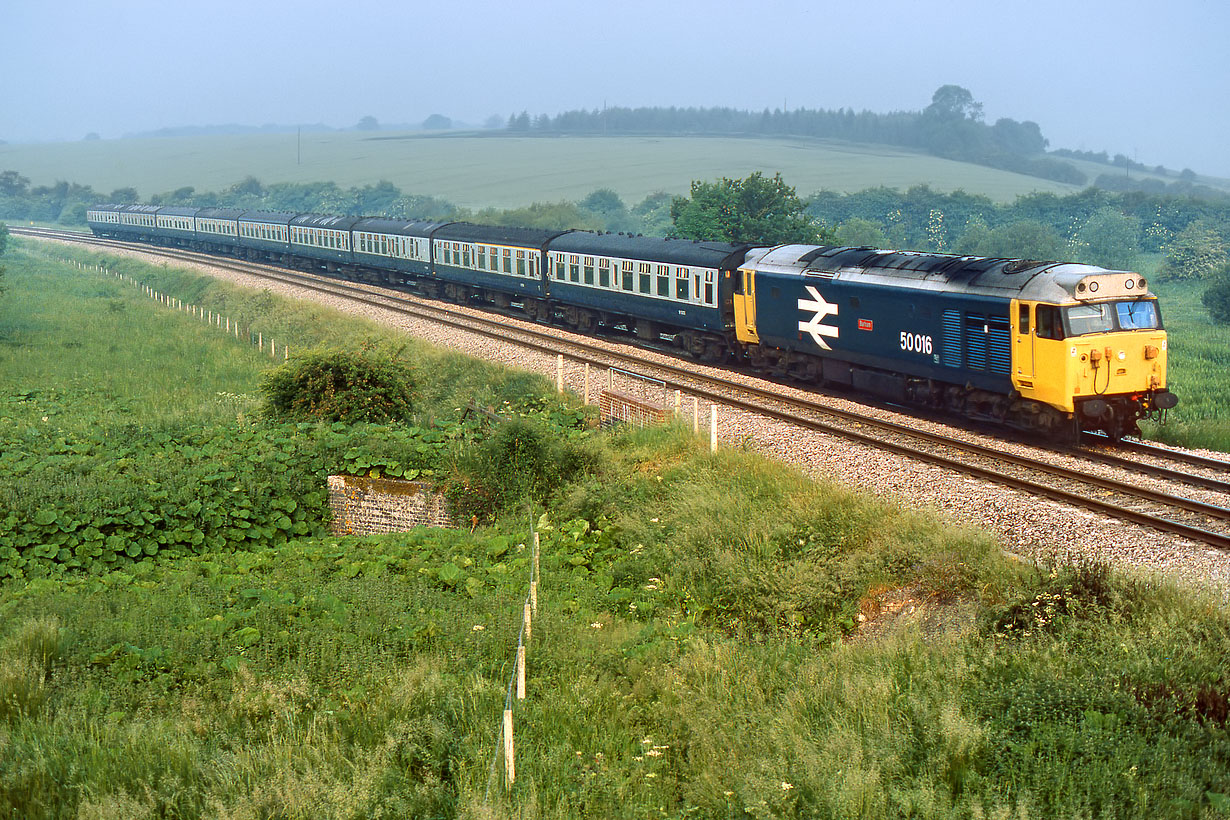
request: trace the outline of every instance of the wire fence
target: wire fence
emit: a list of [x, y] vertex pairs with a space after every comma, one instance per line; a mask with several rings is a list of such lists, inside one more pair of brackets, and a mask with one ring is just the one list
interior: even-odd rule
[[[229, 316], [204, 307], [184, 302], [177, 298], [160, 292], [150, 286], [123, 273], [114, 271], [101, 264], [90, 265], [73, 259], [59, 258], [58, 261], [83, 271], [100, 273], [120, 280], [138, 287], [143, 295], [164, 306], [197, 318], [224, 333], [238, 339], [242, 338], [240, 323]], [[248, 343], [256, 347], [263, 353], [267, 350], [271, 358], [277, 359], [280, 353], [283, 361], [289, 361], [291, 347], [286, 343], [280, 344], [272, 337], [266, 341], [263, 332], [253, 332], [249, 330], [246, 334], [248, 338]]]

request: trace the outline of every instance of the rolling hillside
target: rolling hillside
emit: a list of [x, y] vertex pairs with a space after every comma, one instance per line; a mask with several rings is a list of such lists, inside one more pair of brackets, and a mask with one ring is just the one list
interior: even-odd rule
[[114, 140], [32, 145], [0, 145], [0, 170], [16, 170], [39, 186], [62, 180], [89, 185], [102, 192], [132, 186], [144, 197], [188, 186], [201, 190], [221, 190], [251, 175], [263, 183], [332, 181], [344, 187], [389, 180], [408, 193], [437, 196], [467, 207], [514, 207], [538, 201], [577, 200], [601, 186], [614, 189], [629, 204], [657, 191], [685, 194], [691, 181], [779, 172], [803, 197], [818, 190], [856, 191], [880, 185], [904, 189], [923, 182], [940, 191], [962, 189], [1005, 202], [1030, 191], [1073, 192], [1077, 187], [895, 148], [825, 140], [715, 137], [516, 137], [458, 134], [328, 132], [304, 134], [299, 146], [294, 133]]

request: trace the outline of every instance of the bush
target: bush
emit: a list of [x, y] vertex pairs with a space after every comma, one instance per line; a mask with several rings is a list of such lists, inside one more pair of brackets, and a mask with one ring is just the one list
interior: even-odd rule
[[406, 420], [412, 412], [415, 387], [415, 381], [412, 370], [394, 357], [372, 351], [325, 350], [308, 353], [266, 375], [260, 388], [266, 399], [261, 412], [267, 417], [281, 420], [385, 423]]
[[448, 492], [460, 514], [488, 518], [526, 499], [542, 501], [563, 485], [585, 474], [595, 472], [602, 462], [601, 450], [584, 439], [578, 440], [562, 436], [560, 428], [546, 422], [527, 418], [513, 418], [503, 422], [484, 440], [462, 457]]
[[1202, 302], [1215, 322], [1223, 324], [1230, 324], [1230, 264], [1226, 264], [1212, 277], [1210, 286], [1203, 293]]

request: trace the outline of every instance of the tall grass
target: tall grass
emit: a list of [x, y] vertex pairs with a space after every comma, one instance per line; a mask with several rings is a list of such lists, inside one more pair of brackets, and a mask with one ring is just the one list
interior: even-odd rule
[[1142, 425], [1142, 429], [1150, 438], [1181, 445], [1230, 452], [1230, 327], [1213, 322], [1200, 300], [1206, 285], [1200, 282], [1154, 282], [1161, 301], [1168, 340], [1168, 380], [1170, 390], [1179, 396], [1181, 402], [1168, 416], [1166, 423]]

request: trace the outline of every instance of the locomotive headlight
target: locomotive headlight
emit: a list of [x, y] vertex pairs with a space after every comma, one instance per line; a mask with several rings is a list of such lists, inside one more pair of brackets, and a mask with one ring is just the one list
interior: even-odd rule
[[1118, 352], [1118, 359], [1123, 362], [1126, 358], [1126, 352], [1122, 350]]
[[1135, 283], [1134, 279], [1128, 278], [1125, 283], [1125, 287], [1129, 290], [1134, 288]]
[[1098, 282], [1091, 282], [1089, 285], [1090, 292], [1097, 292], [1099, 288]]

